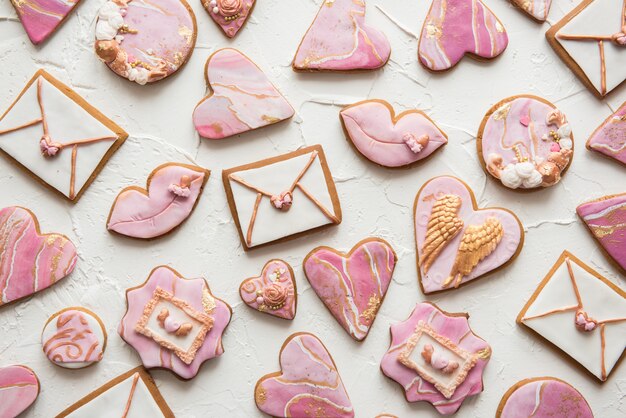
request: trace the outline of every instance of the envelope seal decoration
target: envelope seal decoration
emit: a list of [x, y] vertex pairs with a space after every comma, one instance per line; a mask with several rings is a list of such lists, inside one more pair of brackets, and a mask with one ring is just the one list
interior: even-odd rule
[[437, 127], [429, 117], [419, 110], [411, 110], [403, 112], [396, 116], [393, 109], [389, 103], [383, 100], [365, 100], [343, 108], [340, 113], [340, 117], [346, 136], [359, 153], [369, 160], [382, 166], [392, 168], [409, 166], [425, 159], [447, 143], [447, 135]]
[[274, 417], [287, 417], [314, 418], [318, 417], [351, 418], [355, 416], [354, 409], [342, 381], [334, 361], [323, 343], [315, 335], [308, 333], [295, 333], [286, 340], [281, 349], [279, 359], [281, 371], [266, 375], [259, 380], [255, 387], [255, 402], [260, 411]]
[[203, 362], [223, 354], [222, 335], [231, 320], [231, 309], [226, 303], [212, 295], [204, 278], [186, 279], [169, 267], [159, 266], [152, 271], [148, 279], [143, 285], [127, 290], [127, 309], [119, 328], [119, 335], [138, 352], [143, 364], [147, 368], [163, 368], [171, 371], [183, 379], [194, 378]]
[[17, 365], [0, 367], [0, 406], [0, 418], [13, 418], [18, 416], [32, 405], [36, 400], [39, 394], [40, 386], [37, 376], [31, 369], [25, 366]]
[[50, 37], [59, 28], [69, 15], [80, 2], [82, 0], [62, 0], [58, 1], [54, 0], [10, 0], [31, 42], [36, 45], [42, 43]]
[[329, 247], [317, 247], [308, 254], [303, 263], [304, 272], [313, 289], [334, 317], [351, 337], [358, 341], [362, 341], [366, 338], [380, 308], [390, 284], [397, 260], [397, 256], [394, 250], [385, 240], [378, 238], [368, 238], [358, 243], [346, 254]]
[[239, 51], [229, 48], [219, 50], [211, 55], [207, 61], [205, 70], [207, 83], [211, 92], [196, 107], [193, 114], [193, 123], [200, 136], [209, 139], [221, 139], [252, 130], [268, 126], [290, 118], [294, 115], [294, 109], [274, 86], [267, 77], [252, 61]]
[[247, 20], [255, 4], [256, 0], [203, 0], [202, 4], [216, 24], [221, 28], [225, 35], [230, 38], [234, 37], [243, 26]]
[[292, 268], [287, 262], [278, 259], [274, 259], [267, 262], [264, 267], [260, 276], [247, 279], [242, 282], [239, 289], [240, 295], [245, 304], [254, 309], [264, 313], [284, 319], [290, 320], [294, 318], [296, 314], [297, 302], [297, 294], [295, 276]]
[[127, 187], [118, 194], [112, 206], [107, 223], [107, 229], [126, 236], [144, 239], [159, 237], [172, 231], [188, 218], [197, 204], [201, 194], [210, 174], [209, 170], [193, 165], [174, 163], [166, 163], [154, 169], [148, 178], [146, 189], [133, 186]]
[[594, 151], [611, 158], [621, 163], [626, 165], [626, 102], [620, 106], [620, 108], [601, 124], [594, 132], [588, 140], [586, 144], [587, 149]]
[[565, 251], [539, 286], [517, 317], [517, 322], [533, 331], [569, 356], [602, 382], [606, 381], [608, 377], [617, 365], [626, 347], [626, 293], [571, 254]]
[[342, 218], [341, 209], [336, 189], [321, 145], [314, 145], [283, 155], [223, 171], [223, 181], [232, 214], [238, 229], [243, 248], [247, 250], [281, 240], [294, 238], [306, 232], [325, 227], [339, 224]]
[[418, 46], [418, 57], [421, 64], [426, 68], [432, 71], [443, 71], [451, 69], [467, 54], [480, 59], [491, 59], [500, 55], [506, 48], [508, 44], [508, 36], [503, 25], [491, 10], [480, 0], [433, 0], [427, 16], [423, 25]]
[[559, 56], [597, 97], [601, 98], [605, 96], [626, 80], [626, 0], [585, 0], [545, 33], [549, 43]]
[[373, 70], [383, 67], [389, 59], [391, 51], [389, 41], [382, 32], [366, 24], [365, 19], [365, 13], [366, 7], [365, 0], [322, 0], [322, 4], [316, 17], [301, 41], [293, 61], [292, 66], [295, 71], [334, 71]]
[[431, 403], [440, 414], [449, 415], [457, 412], [466, 398], [483, 391], [482, 375], [491, 355], [491, 348], [486, 342], [474, 334], [469, 326], [467, 314], [452, 314], [442, 311], [432, 303], [418, 303], [407, 320], [391, 326], [391, 345], [381, 361], [381, 370], [386, 376], [400, 384], [403, 388], [408, 402], [425, 401]]
[[547, 19], [551, 6], [552, 0], [510, 0], [513, 4], [522, 10], [535, 20], [539, 22], [543, 22]]
[[98, 174], [106, 162], [129, 135], [113, 122], [87, 103], [70, 89], [43, 70], [39, 70], [28, 83], [22, 92], [7, 111], [0, 118], [0, 149], [8, 158], [21, 166], [42, 182], [71, 200], [76, 202]]
[[469, 186], [457, 178], [449, 176], [434, 177], [423, 185], [415, 198], [414, 213], [418, 269], [420, 286], [424, 294], [453, 289], [470, 282], [507, 265], [521, 252], [524, 237], [523, 228], [517, 217], [507, 209], [499, 208], [478, 209], [475, 198]]

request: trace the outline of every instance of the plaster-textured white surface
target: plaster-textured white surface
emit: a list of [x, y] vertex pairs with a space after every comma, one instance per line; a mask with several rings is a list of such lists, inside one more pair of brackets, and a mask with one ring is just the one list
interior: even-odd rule
[[[537, 24], [503, 0], [486, 0], [508, 29], [510, 45], [501, 58], [485, 64], [467, 58], [450, 72], [433, 75], [417, 64], [417, 38], [429, 5], [427, 0], [367, 0], [368, 22], [384, 31], [392, 43], [391, 61], [380, 71], [343, 75], [294, 73], [289, 66], [300, 39], [319, 8], [320, 0], [259, 0], [246, 26], [233, 41], [225, 38], [197, 0], [191, 0], [199, 25], [196, 49], [187, 65], [177, 75], [151, 86], [138, 86], [120, 78], [98, 61], [92, 50], [95, 15], [103, 0], [84, 0], [60, 30], [40, 48], [31, 45], [7, 0], [0, 2], [0, 110], [4, 111], [38, 68], [46, 69], [131, 133], [126, 142], [75, 206], [44, 188], [4, 159], [0, 160], [0, 206], [22, 205], [35, 210], [43, 230], [66, 233], [77, 245], [80, 258], [75, 273], [48, 291], [0, 310], [0, 365], [25, 364], [35, 369], [43, 385], [40, 397], [26, 417], [51, 417], [92, 390], [140, 363], [137, 355], [115, 332], [125, 309], [124, 289], [142, 283], [154, 266], [166, 263], [188, 277], [205, 276], [215, 294], [233, 306], [233, 319], [224, 336], [225, 355], [206, 364], [194, 380], [182, 383], [166, 370], [152, 373], [177, 417], [260, 417], [253, 402], [253, 386], [260, 376], [278, 369], [277, 353], [286, 337], [297, 330], [316, 333], [332, 352], [359, 418], [386, 412], [401, 416], [438, 416], [428, 403], [407, 404], [398, 385], [381, 374], [378, 364], [389, 344], [389, 324], [404, 320], [417, 302], [425, 299], [417, 285], [412, 210], [415, 193], [431, 177], [444, 174], [457, 175], [472, 186], [481, 205], [504, 206], [515, 211], [526, 227], [526, 242], [520, 256], [510, 267], [461, 289], [429, 298], [446, 311], [468, 311], [473, 330], [492, 345], [493, 356], [484, 376], [485, 392], [464, 402], [458, 417], [492, 417], [504, 391], [519, 379], [535, 376], [555, 376], [570, 382], [585, 395], [598, 418], [626, 416], [626, 365], [620, 366], [603, 386], [515, 324], [515, 316], [563, 250], [568, 249], [624, 289], [626, 279], [607, 261], [574, 213], [577, 203], [603, 195], [625, 191], [626, 168], [585, 150], [584, 143], [592, 130], [626, 99], [626, 87], [619, 88], [604, 102], [595, 98], [553, 52], [543, 36], [550, 24]], [[325, 149], [342, 204], [343, 224], [318, 233], [246, 254], [242, 251], [221, 183], [221, 170], [320, 142]], [[485, 175], [478, 162], [474, 136], [486, 110], [501, 98], [520, 93], [537, 94], [557, 104], [569, 117], [577, 144], [573, 164], [561, 183], [551, 189], [523, 194], [505, 190]], [[392, 284], [368, 338], [359, 345], [343, 331], [310, 288], [300, 265], [308, 251], [319, 244], [347, 249], [366, 236], [381, 236], [392, 244], [400, 257]], [[194, 105], [205, 95], [204, 64], [211, 52], [228, 45], [242, 50], [266, 72], [298, 112], [293, 120], [220, 142], [200, 140], [190, 119]], [[385, 98], [398, 110], [422, 108], [449, 134], [449, 144], [423, 165], [400, 171], [385, 170], [360, 158], [344, 138], [337, 115], [342, 105], [369, 98]], [[112, 202], [122, 186], [141, 185], [154, 167], [168, 161], [195, 162], [213, 171], [196, 211], [179, 230], [163, 238], [143, 243], [108, 233], [104, 225]], [[40, 334], [47, 317], [63, 307], [81, 304], [101, 315], [110, 337], [103, 363], [84, 370], [72, 371], [53, 366], [41, 352]], [[253, 311], [241, 303], [237, 289], [242, 279], [258, 274], [267, 259], [281, 257], [292, 264], [297, 276], [299, 306], [295, 321], [282, 321]], [[556, 0], [549, 17], [554, 22], [575, 6], [575, 0]]]

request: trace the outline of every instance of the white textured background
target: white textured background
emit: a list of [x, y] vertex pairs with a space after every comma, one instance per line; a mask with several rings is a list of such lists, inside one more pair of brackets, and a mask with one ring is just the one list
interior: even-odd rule
[[[624, 289], [626, 281], [602, 255], [574, 212], [577, 203], [606, 194], [624, 192], [625, 167], [584, 150], [584, 142], [595, 127], [626, 99], [624, 85], [603, 102], [594, 98], [554, 53], [543, 36], [550, 24], [537, 24], [503, 0], [485, 0], [507, 28], [511, 43], [501, 58], [486, 64], [467, 59], [450, 72], [435, 76], [417, 64], [417, 37], [429, 6], [428, 0], [368, 0], [367, 20], [384, 31], [392, 43], [392, 60], [380, 71], [350, 75], [295, 74], [289, 65], [299, 42], [318, 9], [321, 0], [259, 0], [246, 26], [233, 41], [224, 37], [197, 0], [190, 0], [198, 21], [199, 31], [195, 53], [180, 73], [155, 85], [142, 87], [121, 79], [99, 62], [92, 51], [94, 19], [102, 0], [85, 0], [59, 31], [39, 49], [30, 44], [8, 0], [0, 1], [0, 111], [4, 111], [38, 68], [46, 69], [131, 133], [130, 137], [75, 206], [42, 187], [5, 160], [0, 160], [0, 206], [24, 205], [38, 214], [43, 231], [66, 233], [77, 245], [80, 258], [75, 272], [51, 290], [0, 310], [0, 365], [25, 364], [35, 369], [42, 383], [41, 395], [27, 417], [51, 417], [110, 379], [138, 364], [138, 355], [116, 334], [117, 325], [125, 310], [124, 289], [143, 282], [154, 265], [169, 264], [187, 277], [204, 276], [215, 294], [233, 306], [233, 319], [224, 337], [225, 355], [206, 363], [194, 380], [184, 383], [165, 370], [152, 373], [173, 411], [180, 417], [260, 417], [253, 400], [253, 386], [260, 376], [278, 369], [278, 350], [287, 336], [296, 331], [313, 331], [327, 345], [337, 364], [358, 417], [372, 417], [385, 411], [400, 416], [438, 416], [428, 403], [407, 404], [398, 385], [381, 374], [378, 364], [389, 344], [389, 324], [406, 319], [416, 302], [424, 299], [417, 285], [412, 213], [414, 194], [427, 179], [441, 174], [455, 174], [473, 187], [481, 206], [494, 205], [513, 209], [525, 225], [526, 243], [520, 256], [510, 267], [459, 290], [429, 298], [447, 311], [469, 311], [472, 329], [491, 344], [494, 353], [484, 376], [485, 392], [464, 402], [459, 417], [492, 417], [504, 391], [519, 379], [550, 374], [570, 382], [585, 395], [598, 418], [626, 416], [626, 366], [622, 365], [603, 386], [515, 324], [516, 315], [562, 251], [567, 248]], [[341, 226], [244, 255], [227, 205], [221, 181], [221, 169], [290, 151], [317, 142], [324, 146], [341, 200], [344, 217]], [[528, 195], [508, 191], [486, 178], [477, 160], [474, 135], [486, 110], [501, 98], [520, 93], [538, 94], [557, 104], [571, 120], [577, 148], [572, 166], [560, 185]], [[300, 265], [308, 251], [319, 244], [346, 250], [362, 238], [374, 235], [388, 240], [398, 252], [399, 263], [385, 301], [367, 340], [359, 345], [343, 331], [309, 287]], [[200, 140], [190, 119], [194, 105], [205, 95], [204, 63], [213, 50], [230, 45], [254, 59], [298, 111], [293, 120], [220, 142]], [[423, 165], [400, 171], [385, 170], [361, 159], [345, 140], [337, 116], [342, 105], [369, 98], [388, 99], [398, 111], [416, 107], [425, 111], [449, 134], [449, 144]], [[195, 162], [213, 171], [196, 211], [182, 227], [167, 237], [146, 243], [111, 235], [104, 226], [111, 204], [121, 187], [143, 184], [153, 167], [168, 161]], [[63, 307], [82, 304], [100, 315], [107, 327], [110, 342], [101, 365], [73, 372], [52, 365], [41, 352], [40, 333], [47, 317]], [[297, 318], [290, 323], [254, 312], [239, 301], [238, 285], [245, 278], [258, 274], [266, 261], [274, 256], [290, 261], [297, 275], [299, 302]], [[575, 6], [575, 0], [556, 0], [549, 17], [554, 22]]]

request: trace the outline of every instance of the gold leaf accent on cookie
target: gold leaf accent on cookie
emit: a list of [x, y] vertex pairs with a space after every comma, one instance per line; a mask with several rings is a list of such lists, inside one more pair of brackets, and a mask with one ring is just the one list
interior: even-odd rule
[[481, 350], [476, 353], [476, 357], [480, 358], [481, 359], [489, 359], [492, 353], [490, 348], [486, 348]]
[[432, 208], [430, 217], [428, 223], [425, 240], [421, 250], [421, 264], [425, 274], [446, 245], [462, 230], [464, 222], [457, 215], [459, 209], [462, 203], [461, 198], [456, 195], [449, 194], [438, 198]]
[[368, 302], [368, 306], [366, 310], [364, 310], [360, 316], [365, 320], [369, 322], [373, 321], [375, 318], [381, 303], [381, 299], [378, 295], [374, 294], [370, 298]]
[[265, 389], [260, 385], [258, 385], [256, 389], [255, 397], [257, 404], [262, 405], [267, 399], [267, 395]]

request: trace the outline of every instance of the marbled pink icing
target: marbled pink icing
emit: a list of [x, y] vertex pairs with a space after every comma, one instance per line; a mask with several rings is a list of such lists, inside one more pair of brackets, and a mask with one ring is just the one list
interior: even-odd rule
[[245, 23], [249, 16], [256, 0], [203, 0], [203, 5], [211, 17], [219, 26], [227, 36], [231, 38], [235, 36]]
[[470, 225], [482, 225], [487, 218], [494, 217], [501, 222], [504, 232], [502, 239], [493, 252], [476, 265], [469, 275], [463, 277], [461, 283], [469, 282], [494, 270], [506, 263], [516, 253], [521, 242], [523, 232], [521, 226], [515, 216], [509, 211], [497, 208], [474, 210], [471, 192], [464, 183], [455, 177], [447, 176], [441, 176], [428, 181], [417, 195], [414, 215], [417, 247], [418, 255], [421, 255], [426, 235], [428, 223], [436, 198], [449, 194], [460, 196], [462, 203], [457, 215], [464, 223], [463, 228], [448, 244], [441, 252], [425, 274], [423, 268], [419, 265], [421, 285], [425, 294], [448, 289], [453, 289], [453, 286], [443, 287], [443, 283], [450, 275], [464, 231]]
[[[295, 280], [293, 276], [291, 267], [285, 262], [281, 260], [270, 260], [264, 267], [260, 276], [247, 279], [243, 281], [239, 289], [240, 295], [245, 304], [256, 310], [278, 317], [291, 320], [295, 317], [296, 311], [296, 303]], [[271, 304], [277, 302], [285, 303], [281, 308], [272, 308]]]
[[360, 242], [347, 254], [339, 253], [329, 247], [319, 247], [313, 250], [307, 255], [303, 266], [305, 274], [313, 289], [336, 319], [351, 337], [358, 341], [365, 339], [373, 323], [391, 281], [397, 258], [395, 253], [390, 245], [382, 239], [372, 238]]
[[534, 19], [542, 22], [546, 20], [550, 9], [552, 0], [511, 0], [512, 2], [528, 14]]
[[56, 363], [92, 363], [100, 361], [103, 356], [104, 340], [100, 340], [96, 331], [90, 325], [86, 317], [87, 313], [82, 310], [71, 309], [63, 312], [46, 325], [46, 329], [49, 325], [53, 330], [52, 336], [46, 340], [42, 339], [43, 351], [51, 362]]
[[592, 135], [587, 142], [587, 148], [605, 155], [614, 159], [626, 165], [626, 101], [622, 106], [601, 125]]
[[152, 172], [148, 181], [148, 194], [142, 189], [135, 187], [126, 188], [119, 194], [114, 203], [107, 224], [107, 228], [120, 234], [132, 237], [145, 239], [157, 237], [166, 234], [181, 224], [192, 212], [208, 176], [208, 172], [200, 167], [171, 163], [159, 167]]
[[353, 407], [332, 358], [320, 340], [314, 335], [307, 333], [296, 333], [289, 337], [284, 344], [281, 350], [279, 359], [281, 372], [264, 376], [257, 383], [255, 390], [255, 400], [258, 408], [263, 412], [274, 417], [283, 417], [314, 418], [319, 417], [350, 418], [355, 416]]
[[14, 418], [19, 415], [35, 402], [39, 393], [39, 383], [37, 377], [33, 371], [25, 366], [15, 365], [1, 368], [0, 369], [0, 418]]
[[[196, 376], [200, 367], [205, 361], [223, 354], [222, 335], [231, 319], [231, 311], [229, 306], [223, 301], [212, 296], [204, 278], [190, 279], [183, 278], [167, 266], [161, 266], [154, 269], [145, 284], [127, 291], [127, 310], [121, 322], [118, 330], [121, 337], [137, 351], [145, 368], [161, 368], [168, 369], [184, 379], [190, 379]], [[189, 364], [184, 363], [176, 354], [160, 345], [152, 339], [135, 331], [135, 327], [143, 314], [145, 306], [151, 299], [157, 287], [173, 294], [176, 298], [181, 299], [190, 305], [195, 310], [205, 313], [213, 318], [213, 324], [210, 330], [206, 335], [202, 344], [195, 354], [193, 361]]]
[[582, 204], [577, 207], [577, 213], [587, 225], [594, 236], [613, 260], [626, 272], [626, 193], [617, 195], [604, 197], [593, 201]]
[[51, 36], [64, 20], [78, 4], [81, 0], [11, 0], [15, 9], [26, 32], [32, 43], [36, 45], [41, 43]]
[[77, 260], [76, 248], [68, 238], [62, 235], [54, 234], [40, 234], [37, 221], [33, 213], [21, 207], [8, 207], [0, 210], [0, 307], [4, 304], [29, 296], [54, 284], [72, 272]]
[[585, 399], [578, 391], [568, 384], [562, 381], [549, 378], [529, 381], [513, 391], [505, 402], [501, 414], [496, 418], [553, 418], [557, 417], [586, 418], [593, 418], [593, 414]]
[[466, 316], [448, 316], [434, 305], [427, 303], [418, 303], [407, 320], [391, 326], [391, 345], [381, 362], [381, 369], [386, 376], [400, 384], [404, 389], [407, 402], [425, 401], [432, 404], [440, 414], [447, 415], [455, 413], [467, 397], [478, 394], [483, 391], [482, 374], [490, 358], [479, 358], [464, 380], [456, 389], [450, 399], [446, 399], [432, 384], [425, 380], [414, 370], [402, 364], [398, 358], [407, 341], [414, 333], [419, 322], [423, 321], [431, 327], [439, 334], [447, 338], [459, 347], [474, 354], [483, 350], [490, 351], [490, 346], [483, 340], [472, 333]]
[[[429, 118], [419, 111], [408, 111], [394, 117], [390, 112], [387, 102], [376, 100], [369, 100], [345, 107], [340, 113], [348, 137], [362, 155], [373, 162], [386, 167], [400, 167], [408, 165], [425, 158], [447, 143], [447, 137]], [[426, 134], [426, 144], [411, 148], [413, 141], [418, 141]]]
[[302, 40], [297, 51], [292, 65], [295, 70], [312, 71], [335, 71], [368, 70], [376, 69], [385, 65], [389, 58], [391, 51], [389, 42], [383, 33], [365, 24], [365, 0], [322, 0], [322, 4], [315, 19]]
[[206, 67], [206, 76], [211, 92], [196, 107], [193, 114], [193, 121], [196, 129], [202, 137], [210, 139], [221, 139], [279, 122], [291, 118], [294, 113], [293, 108], [274, 86], [267, 77], [253, 62], [240, 52], [234, 49], [227, 48], [219, 50], [209, 57]]
[[489, 59], [497, 57], [505, 50], [508, 44], [508, 37], [505, 28], [492, 11], [487, 8], [481, 0], [433, 0], [432, 4], [423, 26], [418, 48], [418, 56], [421, 63], [430, 70], [437, 71], [447, 70], [454, 66], [468, 53], [481, 58]]

